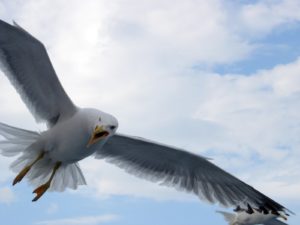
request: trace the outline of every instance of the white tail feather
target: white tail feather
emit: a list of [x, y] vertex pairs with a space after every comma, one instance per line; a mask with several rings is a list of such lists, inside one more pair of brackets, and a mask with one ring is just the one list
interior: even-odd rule
[[5, 156], [12, 157], [10, 156], [15, 156], [21, 153], [33, 143], [40, 137], [39, 133], [21, 129], [12, 127], [8, 125], [1, 123], [0, 124], [0, 135], [4, 137], [7, 140], [4, 140], [0, 141], [0, 153]]
[[236, 216], [235, 214], [222, 211], [215, 211], [218, 213], [222, 214], [227, 222], [230, 224], [228, 225], [234, 225], [235, 220]]
[[[26, 166], [32, 163], [38, 156], [40, 154], [41, 148], [37, 143], [38, 139], [40, 138], [40, 134], [36, 132], [26, 130], [17, 128], [1, 123], [0, 124], [0, 135], [4, 137], [5, 140], [0, 140], [0, 154], [4, 156], [10, 157], [15, 156], [22, 154], [9, 166], [14, 172], [18, 173]], [[67, 188], [76, 189], [80, 185], [85, 185], [86, 183], [85, 179], [77, 162], [73, 164], [62, 164], [60, 168], [57, 171], [53, 179], [50, 187], [50, 191], [63, 191]], [[48, 180], [50, 176], [55, 163], [45, 154], [43, 158], [38, 161], [31, 169], [26, 176], [30, 183], [36, 187], [44, 184]]]

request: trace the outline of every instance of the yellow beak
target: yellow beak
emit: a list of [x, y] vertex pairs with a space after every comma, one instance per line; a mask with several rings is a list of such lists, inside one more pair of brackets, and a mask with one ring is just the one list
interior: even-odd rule
[[103, 126], [96, 126], [96, 127], [93, 132], [93, 133], [90, 138], [86, 147], [88, 148], [92, 145], [108, 136], [109, 134], [109, 132], [104, 129]]

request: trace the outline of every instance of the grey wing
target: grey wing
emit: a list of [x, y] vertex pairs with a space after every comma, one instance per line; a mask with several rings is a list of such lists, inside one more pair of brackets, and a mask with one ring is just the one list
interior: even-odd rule
[[263, 224], [266, 225], [288, 225], [288, 224], [274, 218], [274, 219], [271, 220]]
[[215, 165], [205, 158], [180, 149], [152, 142], [145, 139], [117, 134], [109, 139], [103, 147], [96, 152], [96, 158], [105, 158], [110, 162], [124, 169], [128, 172], [143, 178], [149, 179], [153, 181], [159, 181], [166, 185], [175, 187], [196, 194], [201, 198], [207, 200], [212, 203], [218, 202], [224, 206], [232, 206], [250, 204], [254, 207], [263, 207], [270, 210], [285, 211], [286, 208], [261, 193], [253, 188]]
[[76, 108], [65, 92], [56, 75], [45, 48], [41, 42], [36, 39], [15, 23], [13, 26], [0, 20], [0, 67], [12, 83], [31, 112], [37, 121], [46, 121], [49, 125], [53, 125], [60, 119], [73, 115], [76, 110]]

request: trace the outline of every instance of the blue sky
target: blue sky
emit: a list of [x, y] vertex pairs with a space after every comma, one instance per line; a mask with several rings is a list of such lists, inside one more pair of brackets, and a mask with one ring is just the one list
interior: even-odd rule
[[[89, 1], [84, 3], [78, 0], [70, 2], [57, 0], [49, 1], [13, 1], [5, 0], [0, 2], [0, 18], [8, 22], [14, 20], [45, 44], [60, 80], [71, 98], [78, 105], [98, 108], [111, 113], [119, 119], [119, 132], [141, 136], [161, 142], [182, 147], [188, 150], [214, 159], [215, 163], [297, 213], [291, 218], [289, 224], [296, 225], [299, 221], [300, 203], [300, 122], [300, 46], [300, 4], [299, 0], [258, 1], [144, 0]], [[48, 193], [37, 203], [31, 203], [33, 189], [25, 181], [14, 187], [10, 186], [14, 175], [9, 170], [9, 164], [13, 159], [0, 156], [0, 214], [3, 224], [46, 225], [96, 225], [100, 224], [145, 225], [204, 225], [227, 224], [215, 211], [220, 207], [199, 201], [196, 197], [138, 179], [105, 162], [90, 158], [80, 162], [88, 184], [78, 190], [59, 193]], [[43, 130], [46, 126], [36, 123], [4, 75], [0, 73], [0, 114], [1, 122], [32, 130]]]

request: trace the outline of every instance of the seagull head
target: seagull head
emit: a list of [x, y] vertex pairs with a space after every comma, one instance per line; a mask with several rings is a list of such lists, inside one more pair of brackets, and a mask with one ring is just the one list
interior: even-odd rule
[[89, 140], [87, 144], [87, 148], [88, 148], [96, 143], [106, 140], [110, 137], [114, 135], [118, 127], [118, 123], [117, 119], [113, 116], [107, 113], [94, 109], [89, 109], [87, 114], [89, 122], [90, 128], [89, 127], [90, 132], [90, 136]]

